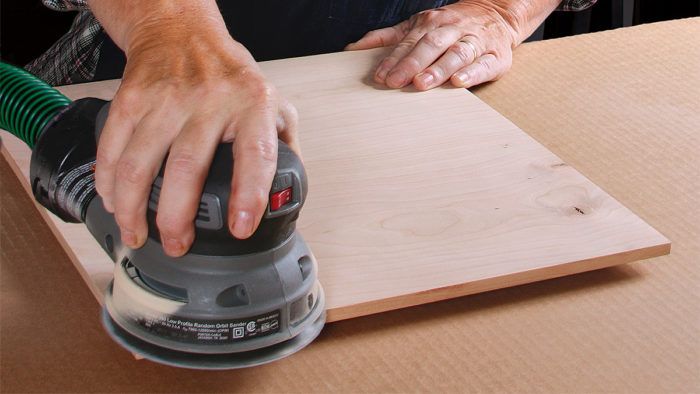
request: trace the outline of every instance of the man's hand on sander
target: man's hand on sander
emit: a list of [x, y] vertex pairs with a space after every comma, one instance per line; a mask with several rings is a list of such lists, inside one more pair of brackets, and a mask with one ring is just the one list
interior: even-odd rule
[[380, 62], [374, 74], [374, 80], [391, 88], [402, 88], [412, 83], [418, 90], [428, 90], [450, 81], [454, 86], [467, 88], [500, 78], [510, 68], [512, 61], [512, 50], [530, 35], [555, 8], [561, 0], [463, 0], [440, 8], [424, 11], [397, 25], [369, 32], [358, 41], [347, 46], [345, 50], [358, 50], [395, 45], [394, 50]]
[[240, 240], [249, 237], [257, 227], [265, 209], [276, 166], [278, 136], [299, 154], [296, 132], [297, 117], [295, 109], [277, 94], [275, 90], [266, 80], [249, 52], [231, 38], [213, 0], [178, 2], [155, 0], [141, 3], [135, 8], [127, 1], [91, 0], [90, 6], [112, 38], [126, 53], [127, 63], [121, 85], [112, 103], [107, 121], [98, 143], [96, 185], [107, 210], [114, 213], [124, 244], [136, 249], [145, 243], [148, 233], [146, 218], [147, 202], [152, 183], [168, 154], [156, 221], [166, 254], [178, 257], [187, 252], [194, 239], [194, 223], [204, 182], [216, 148], [222, 142], [234, 142], [235, 164], [228, 215], [231, 233]]

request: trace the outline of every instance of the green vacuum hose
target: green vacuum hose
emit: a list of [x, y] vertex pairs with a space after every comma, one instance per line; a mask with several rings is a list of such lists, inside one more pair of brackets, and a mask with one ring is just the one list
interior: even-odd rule
[[5, 63], [0, 62], [0, 128], [5, 129], [19, 138], [33, 148], [38, 137], [47, 124], [54, 116], [71, 103], [69, 99], [45, 82], [24, 70]]

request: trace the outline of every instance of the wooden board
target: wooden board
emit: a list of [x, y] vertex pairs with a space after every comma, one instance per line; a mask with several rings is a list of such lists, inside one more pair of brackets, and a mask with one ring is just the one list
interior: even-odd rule
[[[465, 89], [441, 88], [426, 92], [386, 90], [373, 87], [366, 78], [382, 51], [368, 51], [325, 55], [263, 63], [263, 69], [282, 93], [296, 105], [301, 117], [301, 141], [310, 183], [310, 194], [298, 226], [319, 261], [321, 281], [326, 290], [329, 322], [591, 270], [670, 253], [670, 241], [626, 208]], [[112, 264], [83, 226], [64, 224], [41, 207], [40, 211], [99, 301], [111, 277]], [[27, 187], [29, 148], [3, 131], [3, 154]], [[109, 99], [118, 86], [118, 80], [62, 87], [62, 91], [73, 99], [89, 96]]]

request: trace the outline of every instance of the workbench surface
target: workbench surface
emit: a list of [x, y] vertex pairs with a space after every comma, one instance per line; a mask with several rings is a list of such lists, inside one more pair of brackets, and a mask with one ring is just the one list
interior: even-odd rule
[[700, 236], [700, 53], [696, 40], [700, 34], [700, 18], [695, 18], [529, 44], [516, 50], [514, 69], [500, 81], [474, 90], [477, 95], [668, 237], [673, 243], [672, 255], [638, 263], [331, 324], [313, 345], [293, 357], [267, 366], [241, 371], [217, 372], [186, 371], [135, 360], [107, 337], [97, 323], [98, 305], [4, 161], [0, 160], [1, 189], [0, 364], [0, 392], [29, 391], [268, 391], [272, 392], [347, 391], [436, 391], [441, 389], [495, 391], [698, 391], [700, 386]]

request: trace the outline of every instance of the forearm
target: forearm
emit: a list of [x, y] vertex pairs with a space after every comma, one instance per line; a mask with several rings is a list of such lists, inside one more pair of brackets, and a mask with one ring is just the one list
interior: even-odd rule
[[509, 25], [512, 30], [513, 36], [513, 47], [517, 46], [530, 36], [537, 28], [558, 6], [561, 0], [464, 0], [459, 3], [477, 5], [486, 9], [490, 9], [498, 13], [501, 18]]
[[138, 2], [131, 0], [88, 0], [89, 7], [116, 45], [127, 53], [145, 36], [151, 36], [156, 40], [182, 39], [185, 46], [193, 38], [200, 34], [225, 38], [225, 41], [231, 40], [215, 0], [189, 0], [184, 2], [168, 0], [151, 0]]

